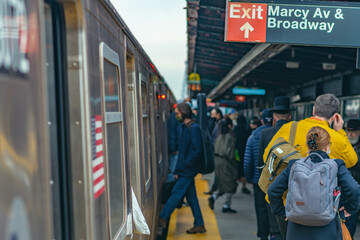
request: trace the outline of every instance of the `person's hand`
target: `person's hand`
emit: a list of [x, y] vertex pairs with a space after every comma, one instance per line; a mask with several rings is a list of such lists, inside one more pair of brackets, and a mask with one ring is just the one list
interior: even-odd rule
[[178, 180], [179, 176], [178, 178], [178, 175], [175, 174], [173, 175], [176, 180]]
[[335, 131], [338, 131], [342, 129], [344, 124], [344, 122], [340, 114], [336, 113], [334, 116], [333, 127]]
[[344, 216], [346, 217], [350, 217], [351, 215], [352, 214], [348, 213], [344, 207], [344, 206], [340, 208], [339, 211], [344, 211]]

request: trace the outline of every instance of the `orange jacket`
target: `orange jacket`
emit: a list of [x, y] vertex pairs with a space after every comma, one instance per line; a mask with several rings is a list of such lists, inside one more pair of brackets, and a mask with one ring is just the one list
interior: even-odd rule
[[[342, 159], [345, 163], [346, 167], [349, 168], [353, 166], [357, 163], [358, 159], [357, 155], [348, 139], [347, 135], [343, 129], [336, 131], [331, 128], [330, 127], [327, 121], [325, 121], [312, 117], [299, 121], [296, 132], [294, 144], [295, 146], [298, 145], [297, 149], [304, 157], [308, 155], [308, 149], [306, 143], [306, 136], [308, 132], [312, 127], [317, 126], [321, 127], [328, 131], [330, 136], [330, 140], [331, 144], [329, 157], [333, 159]], [[274, 136], [268, 145], [264, 152], [263, 159], [265, 163], [266, 158], [273, 143], [277, 138], [282, 137], [287, 141], [289, 141], [290, 130], [292, 122], [290, 122], [282, 126], [279, 130]]]

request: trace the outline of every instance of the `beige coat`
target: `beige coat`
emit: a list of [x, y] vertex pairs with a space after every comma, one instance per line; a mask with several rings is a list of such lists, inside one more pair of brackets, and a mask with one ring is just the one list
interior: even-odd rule
[[215, 172], [218, 182], [218, 188], [221, 193], [235, 193], [237, 186], [237, 173], [238, 175], [237, 163], [235, 159], [235, 145], [236, 141], [234, 137], [229, 133], [225, 134], [220, 134], [216, 139], [214, 148], [215, 158]]

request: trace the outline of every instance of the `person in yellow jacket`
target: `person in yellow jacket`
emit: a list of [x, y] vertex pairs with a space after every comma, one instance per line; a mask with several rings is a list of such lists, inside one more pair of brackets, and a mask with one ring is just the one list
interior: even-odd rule
[[[358, 159], [357, 155], [348, 139], [346, 132], [343, 129], [344, 122], [340, 114], [338, 114], [340, 107], [339, 101], [333, 94], [324, 94], [317, 97], [313, 110], [313, 117], [307, 118], [298, 122], [295, 138], [294, 145], [299, 152], [305, 157], [308, 155], [308, 151], [306, 143], [306, 134], [313, 126], [319, 126], [327, 130], [331, 138], [331, 144], [329, 157], [332, 159], [341, 159], [344, 161], [347, 168], [353, 167], [357, 163]], [[264, 163], [273, 143], [277, 138], [282, 137], [287, 141], [289, 141], [290, 130], [292, 122], [283, 125], [271, 140], [264, 152], [263, 157]], [[333, 129], [331, 128], [331, 124], [333, 124]]]

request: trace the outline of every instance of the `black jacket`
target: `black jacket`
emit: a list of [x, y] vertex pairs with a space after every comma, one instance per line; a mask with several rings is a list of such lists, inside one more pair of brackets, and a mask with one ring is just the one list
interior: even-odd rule
[[175, 116], [175, 112], [171, 113], [169, 118], [168, 121], [168, 149], [169, 153], [177, 152], [178, 150], [178, 134], [180, 123], [180, 122], [176, 120]]
[[[338, 216], [326, 226], [319, 227], [305, 226], [288, 221], [287, 234], [287, 240], [337, 240], [341, 238], [341, 231], [337, 229], [341, 229]], [[355, 181], [346, 167], [344, 161], [339, 159], [334, 159], [338, 166], [338, 184], [341, 188], [341, 195], [339, 207], [344, 206], [347, 211], [352, 214], [358, 211], [360, 202], [359, 200], [360, 192], [358, 183]], [[289, 176], [292, 165], [296, 160], [291, 160], [286, 168], [273, 182], [268, 189], [268, 195], [271, 208], [274, 214], [285, 218], [285, 209], [282, 198], [283, 194], [288, 188], [288, 184]], [[325, 152], [321, 151], [316, 151], [324, 158], [329, 158]], [[310, 156], [312, 161], [315, 162], [319, 161], [319, 157], [312, 155], [314, 156]], [[340, 238], [337, 238], [338, 235]]]
[[261, 133], [259, 144], [259, 145], [258, 166], [260, 167], [264, 165], [263, 155], [266, 148], [268, 144], [269, 144], [273, 137], [277, 132], [287, 121], [285, 120], [278, 120], [275, 124], [275, 126], [270, 128], [264, 129]]

